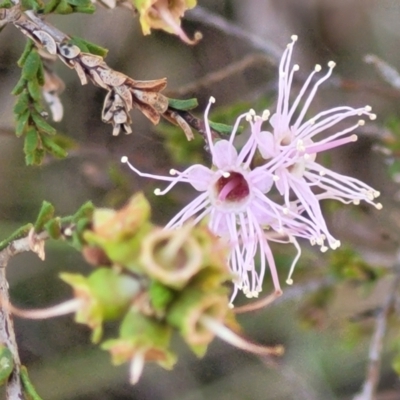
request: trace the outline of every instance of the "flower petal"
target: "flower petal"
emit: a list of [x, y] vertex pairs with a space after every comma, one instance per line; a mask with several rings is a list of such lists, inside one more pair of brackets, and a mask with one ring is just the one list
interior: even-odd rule
[[213, 165], [220, 169], [224, 169], [229, 168], [235, 166], [238, 155], [237, 151], [233, 145], [229, 141], [225, 140], [220, 140], [214, 145], [213, 150]]

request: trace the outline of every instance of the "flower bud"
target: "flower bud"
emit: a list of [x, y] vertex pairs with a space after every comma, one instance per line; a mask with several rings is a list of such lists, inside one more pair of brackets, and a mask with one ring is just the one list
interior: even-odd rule
[[191, 288], [190, 290], [186, 290], [182, 294], [171, 306], [166, 317], [169, 324], [178, 329], [185, 340], [195, 354], [199, 356], [203, 356], [206, 350], [208, 345], [216, 335], [201, 324], [201, 317], [205, 315], [211, 317], [215, 320], [223, 322], [227, 316], [229, 311], [229, 301], [224, 291], [211, 293], [205, 292]]
[[73, 287], [75, 297], [81, 299], [83, 305], [76, 313], [75, 318], [76, 322], [88, 325], [93, 331], [92, 338], [93, 342], [99, 342], [102, 332], [102, 321], [113, 320], [122, 316], [129, 307], [134, 297], [138, 292], [140, 288], [139, 282], [131, 277], [126, 275], [121, 274], [112, 269], [106, 268], [100, 268], [96, 270], [87, 278], [78, 274], [71, 274], [65, 273], [61, 274], [61, 279]]
[[195, 239], [191, 237], [191, 226], [171, 231], [156, 229], [146, 237], [142, 244], [142, 249], [140, 259], [143, 269], [151, 278], [158, 280], [163, 284], [169, 287], [177, 289], [183, 288], [186, 284], [202, 267], [203, 253], [201, 248]]

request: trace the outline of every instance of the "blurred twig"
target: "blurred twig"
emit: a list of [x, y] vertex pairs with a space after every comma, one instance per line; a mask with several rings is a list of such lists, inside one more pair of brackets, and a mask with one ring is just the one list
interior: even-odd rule
[[42, 242], [47, 234], [31, 235], [13, 241], [0, 252], [0, 339], [0, 343], [5, 344], [12, 354], [14, 362], [14, 370], [7, 384], [6, 391], [6, 398], [10, 400], [20, 399], [24, 398], [22, 386], [20, 378], [20, 370], [21, 364], [13, 324], [12, 316], [7, 305], [9, 301], [8, 283], [6, 277], [6, 268], [10, 259], [14, 256], [20, 253], [34, 250], [35, 243]]
[[386, 62], [375, 55], [369, 54], [364, 57], [364, 61], [369, 64], [372, 64], [376, 69], [383, 79], [396, 89], [400, 89], [400, 75], [396, 69], [392, 66]]
[[374, 400], [379, 380], [382, 351], [384, 337], [386, 333], [387, 320], [396, 297], [396, 293], [400, 283], [400, 270], [398, 265], [395, 269], [396, 273], [392, 286], [386, 298], [385, 303], [376, 318], [375, 330], [370, 344], [369, 355], [369, 361], [366, 378], [363, 387], [362, 392], [358, 394], [354, 397], [354, 400]]
[[269, 59], [265, 55], [259, 54], [251, 54], [239, 61], [230, 64], [225, 67], [206, 75], [200, 79], [194, 82], [174, 90], [167, 90], [166, 95], [170, 97], [181, 97], [193, 94], [204, 88], [209, 88], [225, 79], [242, 72], [248, 68], [258, 64], [262, 65], [269, 63]]
[[187, 13], [187, 19], [198, 22], [202, 24], [211, 26], [226, 34], [231, 37], [235, 37], [250, 43], [252, 47], [262, 51], [268, 56], [268, 60], [273, 66], [277, 65], [282, 53], [282, 49], [277, 46], [271, 41], [257, 36], [250, 33], [220, 16], [211, 12], [204, 8], [198, 6]]

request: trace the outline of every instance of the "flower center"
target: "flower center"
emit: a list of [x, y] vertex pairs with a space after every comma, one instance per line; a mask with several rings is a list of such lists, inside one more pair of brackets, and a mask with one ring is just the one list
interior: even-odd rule
[[241, 173], [234, 172], [230, 172], [230, 175], [227, 177], [220, 177], [216, 183], [216, 189], [218, 200], [232, 202], [237, 202], [247, 198], [250, 192], [249, 186], [246, 180]]

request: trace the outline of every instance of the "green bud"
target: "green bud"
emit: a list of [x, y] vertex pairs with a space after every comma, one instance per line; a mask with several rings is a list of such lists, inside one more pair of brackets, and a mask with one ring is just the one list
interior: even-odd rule
[[216, 291], [210, 293], [191, 288], [184, 291], [181, 295], [171, 306], [166, 317], [169, 324], [179, 330], [181, 334], [194, 353], [199, 356], [204, 355], [208, 345], [214, 339], [214, 333], [205, 328], [201, 323], [201, 316], [206, 315], [220, 321], [224, 321], [229, 311], [229, 306], [228, 297], [223, 289], [220, 294]]
[[142, 244], [142, 250], [140, 260], [144, 271], [152, 278], [158, 280], [166, 286], [177, 289], [183, 288], [192, 277], [202, 268], [203, 254], [201, 248], [195, 239], [190, 236], [192, 227], [188, 225], [186, 227], [175, 230], [168, 230], [156, 229], [146, 237]]
[[82, 307], [76, 314], [75, 318], [76, 322], [87, 325], [93, 330], [92, 341], [96, 343], [100, 340], [102, 333], [102, 325], [103, 321], [118, 319], [126, 312], [130, 305], [133, 298], [138, 292], [140, 288], [139, 282], [135, 279], [129, 276], [120, 273], [113, 269], [105, 268], [99, 268], [92, 273], [88, 278], [81, 275], [64, 273], [60, 275], [61, 279], [73, 287], [75, 297], [82, 300]]
[[134, 357], [136, 353], [142, 353], [144, 357], [145, 361], [153, 361], [160, 365], [166, 369], [171, 369], [176, 361], [176, 355], [169, 350], [172, 328], [152, 318], [143, 315], [131, 309], [126, 315], [120, 326], [120, 337], [117, 339], [109, 340], [102, 344], [102, 348], [109, 351], [112, 355], [113, 363], [117, 365], [131, 361]]

